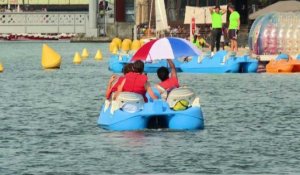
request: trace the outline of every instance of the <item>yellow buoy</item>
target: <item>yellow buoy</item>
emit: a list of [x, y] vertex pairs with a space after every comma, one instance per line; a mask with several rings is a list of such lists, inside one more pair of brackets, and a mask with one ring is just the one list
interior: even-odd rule
[[131, 47], [131, 43], [127, 40], [125, 40], [122, 42], [121, 49], [123, 52], [128, 52], [129, 51]]
[[139, 40], [135, 40], [132, 42], [131, 49], [131, 50], [136, 51], [141, 47], [141, 42]]
[[96, 54], [94, 58], [96, 59], [94, 60], [102, 60], [103, 59], [102, 54], [100, 50], [101, 49], [98, 49]]
[[112, 54], [118, 54], [118, 50], [117, 47], [114, 47], [112, 51]]
[[123, 42], [126, 42], [130, 44], [131, 45], [132, 44], [132, 40], [126, 38], [126, 39], [123, 40]]
[[81, 64], [82, 59], [81, 58], [79, 52], [76, 52], [74, 56], [73, 63], [76, 64]]
[[146, 43], [144, 43], [144, 39], [140, 39], [141, 46], [142, 46]]
[[89, 54], [87, 49], [85, 47], [82, 52], [81, 57], [84, 59], [88, 58]]
[[110, 52], [114, 52], [113, 51], [116, 47], [118, 50], [118, 47], [116, 43], [115, 42], [111, 42], [109, 48]]
[[122, 47], [121, 46], [122, 40], [119, 38], [113, 38], [112, 43], [115, 43], [117, 45], [118, 49]]
[[0, 62], [0, 73], [4, 71], [4, 68], [2, 64]]
[[61, 56], [54, 50], [46, 44], [43, 44], [42, 53], [42, 58], [41, 63], [43, 68], [46, 69], [51, 69], [60, 68], [61, 62]]

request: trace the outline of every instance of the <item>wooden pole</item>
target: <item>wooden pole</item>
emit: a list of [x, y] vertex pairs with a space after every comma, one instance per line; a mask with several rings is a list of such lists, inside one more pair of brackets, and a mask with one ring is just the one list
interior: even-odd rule
[[150, 36], [151, 30], [151, 22], [153, 7], [153, 1], [155, 0], [151, 0], [151, 5], [150, 9], [149, 22], [147, 36]]

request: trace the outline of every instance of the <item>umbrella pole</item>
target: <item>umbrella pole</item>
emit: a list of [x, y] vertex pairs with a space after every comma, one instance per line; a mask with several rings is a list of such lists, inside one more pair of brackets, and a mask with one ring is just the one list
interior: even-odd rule
[[149, 18], [148, 31], [147, 34], [149, 38], [151, 31], [151, 22], [153, 7], [153, 0], [151, 0], [151, 1], [150, 13]]

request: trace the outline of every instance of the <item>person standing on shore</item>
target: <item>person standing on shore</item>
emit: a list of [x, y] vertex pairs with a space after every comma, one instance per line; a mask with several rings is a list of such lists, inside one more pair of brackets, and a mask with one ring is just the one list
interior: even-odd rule
[[236, 52], [238, 51], [238, 47], [237, 38], [238, 32], [240, 28], [240, 16], [238, 12], [234, 10], [236, 9], [234, 7], [232, 4], [228, 6], [228, 9], [230, 12], [228, 33], [230, 41], [231, 49], [231, 50]]
[[215, 8], [211, 8], [209, 9], [211, 14], [212, 24], [211, 42], [211, 52], [215, 51], [214, 50], [215, 45], [216, 47], [216, 51], [219, 51], [220, 47], [220, 41], [222, 33], [222, 15], [226, 13], [226, 11], [225, 9], [221, 9], [219, 5], [216, 5]]

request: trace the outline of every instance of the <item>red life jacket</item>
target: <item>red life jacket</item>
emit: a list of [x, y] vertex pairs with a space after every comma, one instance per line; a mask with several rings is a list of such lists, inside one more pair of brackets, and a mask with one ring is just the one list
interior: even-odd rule
[[132, 72], [130, 72], [126, 74], [125, 77], [126, 80], [124, 85], [122, 91], [131, 92], [133, 92], [139, 94], [143, 96], [145, 101], [147, 102], [147, 99], [145, 95], [146, 93], [145, 84], [147, 83], [148, 79], [148, 77], [146, 75], [138, 73]]
[[122, 77], [119, 77], [117, 81], [113, 86], [111, 89], [111, 90], [108, 95], [108, 96], [105, 97], [108, 99], [110, 99], [112, 93], [117, 91], [119, 85], [121, 84], [125, 77], [124, 76], [120, 76]]
[[171, 77], [166, 80], [160, 83], [159, 82], [159, 86], [160, 86], [166, 90], [167, 91], [169, 91], [175, 88], [178, 88], [179, 87], [179, 83], [177, 77]]

